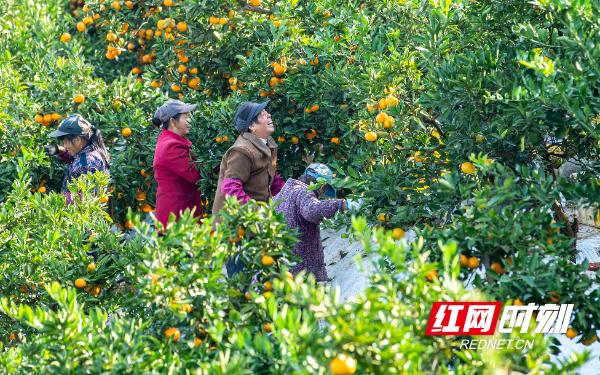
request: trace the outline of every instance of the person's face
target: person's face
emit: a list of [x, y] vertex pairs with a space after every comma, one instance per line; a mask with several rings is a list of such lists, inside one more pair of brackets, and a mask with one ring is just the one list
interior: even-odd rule
[[169, 129], [170, 130], [181, 136], [185, 136], [189, 133], [190, 129], [190, 113], [182, 113], [177, 120], [173, 119], [170, 120]]
[[268, 137], [274, 133], [275, 129], [272, 120], [271, 116], [266, 110], [262, 110], [259, 114], [256, 119], [250, 127], [250, 130], [257, 136], [264, 139]]
[[68, 152], [71, 156], [73, 156], [83, 149], [85, 146], [85, 141], [80, 137], [74, 138], [73, 140], [69, 140], [69, 139], [65, 137], [66, 138], [62, 138], [63, 146]]

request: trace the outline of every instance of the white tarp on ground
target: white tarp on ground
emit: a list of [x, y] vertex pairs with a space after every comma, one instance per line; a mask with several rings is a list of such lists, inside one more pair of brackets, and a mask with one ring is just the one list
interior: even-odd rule
[[[327, 272], [333, 286], [339, 288], [341, 299], [346, 300], [362, 293], [368, 285], [368, 276], [373, 270], [372, 260], [364, 259], [360, 262], [360, 267], [357, 261], [357, 256], [363, 256], [364, 252], [361, 244], [342, 237], [342, 233], [322, 228], [322, 235]], [[592, 351], [591, 359], [578, 373], [584, 375], [600, 375], [600, 341], [588, 347], [578, 344], [562, 335], [558, 335], [561, 345], [562, 353], [554, 358], [567, 358], [574, 352]], [[578, 235], [578, 262], [582, 262], [584, 257], [593, 262], [600, 262], [600, 229], [581, 225]], [[407, 240], [411, 241], [415, 239], [415, 231], [409, 230], [406, 235]], [[594, 277], [594, 273], [589, 273], [590, 277]]]

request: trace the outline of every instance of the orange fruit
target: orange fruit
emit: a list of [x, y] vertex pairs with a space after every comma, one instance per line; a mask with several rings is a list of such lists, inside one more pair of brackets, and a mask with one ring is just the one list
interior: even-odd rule
[[559, 303], [560, 299], [560, 295], [556, 292], [554, 291], [550, 291], [549, 294], [549, 298], [552, 303]]
[[162, 85], [161, 81], [157, 80], [153, 80], [151, 83], [151, 87], [156, 88], [160, 88]]
[[126, 0], [125, 5], [128, 9], [133, 9], [134, 5], [132, 1], [127, 1]]
[[177, 92], [181, 91], [181, 86], [177, 84], [172, 84], [171, 87], [172, 91]]
[[143, 191], [137, 191], [135, 195], [135, 199], [139, 201], [144, 201], [146, 198], [146, 193]]
[[384, 125], [383, 127], [387, 129], [393, 127], [393, 126], [395, 122], [395, 118], [392, 116], [387, 116], [385, 120], [384, 121]]
[[461, 267], [467, 267], [468, 263], [468, 257], [463, 254], [461, 254], [460, 257], [460, 263]]
[[186, 22], [182, 21], [181, 21], [177, 24], [176, 28], [177, 26], [178, 31], [182, 32], [186, 32], [188, 30], [188, 26]]
[[389, 116], [384, 112], [380, 112], [376, 117], [376, 122], [379, 123], [384, 123], [386, 119]]
[[197, 347], [201, 345], [202, 344], [202, 340], [201, 339], [196, 337], [194, 340], [194, 347]]
[[197, 74], [198, 72], [198, 68], [190, 68], [189, 71], [190, 74]]
[[79, 104], [83, 103], [85, 100], [85, 96], [81, 94], [76, 94], [73, 99], [74, 103]]
[[276, 76], [280, 76], [284, 74], [285, 74], [286, 70], [287, 70], [286, 67], [276, 62], [274, 62], [273, 64], [272, 62], [273, 71]]
[[263, 296], [268, 299], [269, 297], [270, 299], [273, 295], [273, 293], [269, 291], [267, 291], [263, 293]]
[[164, 0], [163, 3], [164, 6], [169, 7], [173, 6], [173, 0]]
[[261, 6], [262, 1], [260, 0], [249, 0], [249, 3], [253, 6], [257, 7]]
[[61, 119], [61, 115], [57, 113], [53, 113], [51, 116], [53, 121], [56, 121]]
[[264, 290], [267, 291], [272, 291], [273, 289], [273, 287], [272, 282], [268, 281], [267, 281], [262, 285], [264, 286]]
[[112, 2], [111, 3], [111, 8], [115, 9], [116, 10], [121, 10], [121, 6], [119, 2], [118, 1], [114, 1]]
[[145, 213], [154, 212], [154, 210], [152, 206], [149, 204], [147, 203], [141, 206], [141, 210]]
[[89, 263], [87, 267], [88, 271], [92, 272], [96, 270], [96, 264], [94, 262], [90, 262], [92, 263]]
[[365, 134], [365, 140], [369, 142], [373, 142], [377, 140], [377, 134], [374, 132], [370, 131]]
[[78, 22], [76, 25], [76, 29], [80, 32], [84, 32], [86, 29], [86, 25], [82, 22]]
[[68, 33], [63, 33], [60, 37], [60, 41], [64, 43], [65, 43], [69, 42], [72, 38], [72, 36]]
[[219, 22], [219, 18], [212, 16], [210, 16], [209, 19], [209, 23], [212, 24], [218, 24]]
[[518, 298], [513, 301], [513, 305], [518, 306], [522, 306], [524, 305], [523, 301]]
[[438, 278], [438, 274], [437, 270], [432, 270], [428, 272], [426, 276], [427, 279], [432, 282], [434, 280]]
[[39, 123], [41, 124], [44, 123], [44, 117], [42, 115], [38, 114], [36, 116], [35, 114], [34, 120]]
[[132, 221], [131, 220], [127, 220], [126, 222], [125, 220], [125, 228], [130, 230], [134, 228], [134, 225]]
[[263, 255], [261, 259], [261, 262], [263, 266], [268, 267], [273, 265], [274, 264], [274, 260], [271, 256], [265, 255]]
[[310, 129], [310, 131], [305, 132], [305, 135], [308, 140], [310, 140], [314, 139], [317, 135], [317, 134], [316, 130], [312, 129]]
[[571, 339], [575, 338], [578, 334], [578, 332], [574, 329], [570, 327], [566, 330], [568, 331], [564, 334], [570, 339]]
[[597, 341], [597, 337], [598, 336], [594, 335], [593, 336], [587, 339], [581, 341], [581, 342], [583, 345], [588, 346], [592, 344], [596, 341]]
[[143, 72], [141, 68], [139, 67], [134, 67], [133, 69], [132, 67], [131, 74], [134, 75], [138, 75], [142, 73]]
[[193, 78], [188, 81], [188, 87], [189, 87], [195, 90], [198, 90], [200, 81], [201, 80], [197, 77]]
[[99, 296], [101, 292], [101, 287], [98, 285], [94, 285], [96, 286], [93, 286], [90, 292], [91, 295], [95, 297]]
[[187, 313], [191, 313], [193, 309], [193, 308], [190, 304], [186, 303], [182, 305], [181, 310], [186, 312]]
[[386, 102], [388, 106], [397, 106], [399, 103], [399, 99], [393, 96], [390, 96], [386, 98]]
[[468, 268], [473, 269], [479, 267], [480, 262], [478, 258], [476, 257], [470, 257], [467, 264]]
[[106, 40], [110, 42], [113, 42], [117, 40], [117, 35], [111, 32], [109, 32], [106, 36]]
[[263, 327], [266, 333], [267, 332], [272, 332], [272, 325], [269, 323], [265, 323]]
[[392, 231], [392, 236], [395, 240], [399, 240], [405, 237], [405, 232], [403, 229], [399, 228], [394, 228]]
[[250, 301], [251, 297], [251, 296], [250, 292], [246, 292], [244, 295], [245, 299], [248, 301]]
[[279, 27], [281, 26], [281, 22], [279, 20], [275, 20], [274, 22], [273, 20], [273, 24], [275, 27]]
[[466, 174], [472, 174], [476, 172], [475, 166], [470, 162], [463, 162], [460, 167], [462, 172]]
[[83, 278], [79, 278], [75, 280], [74, 284], [77, 288], [81, 289], [86, 287], [87, 283]]
[[40, 186], [37, 191], [40, 193], [46, 193], [46, 187], [42, 186]]
[[291, 139], [291, 143], [295, 145], [297, 145], [299, 142], [299, 138], [295, 136], [294, 135]]
[[181, 332], [176, 328], [174, 327], [170, 327], [165, 330], [164, 334], [167, 339], [171, 339], [170, 338], [175, 342], [179, 340], [181, 336]]
[[109, 197], [107, 196], [101, 196], [99, 199], [101, 203], [107, 203], [109, 201]]
[[126, 127], [121, 130], [121, 132], [122, 136], [126, 138], [130, 137], [132, 134], [132, 130], [128, 127]]
[[350, 375], [355, 373], [357, 367], [355, 359], [345, 354], [339, 354], [330, 362], [329, 366], [332, 373], [336, 375]]
[[499, 274], [501, 274], [505, 273], [505, 271], [502, 266], [499, 262], [492, 262], [490, 266], [490, 269], [495, 272]]
[[341, 143], [340, 139], [337, 137], [332, 137], [331, 139], [331, 143], [338, 145]]
[[270, 87], [274, 87], [282, 82], [282, 80], [276, 77], [271, 77], [270, 82], [269, 80], [269, 85]]
[[385, 213], [381, 213], [379, 214], [378, 214], [377, 218], [380, 222], [384, 223], [388, 221], [389, 219], [388, 215]]

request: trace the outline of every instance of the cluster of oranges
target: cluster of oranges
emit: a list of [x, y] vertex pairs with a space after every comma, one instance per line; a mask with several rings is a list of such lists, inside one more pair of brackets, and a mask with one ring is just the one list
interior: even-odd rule
[[222, 135], [224, 136], [219, 136], [215, 138], [215, 140], [217, 143], [228, 142], [229, 140], [229, 139], [228, 135]]
[[[377, 108], [381, 111], [376, 117], [376, 123], [382, 125], [384, 129], [389, 129], [393, 127], [395, 122], [395, 118], [383, 111], [388, 108], [392, 107], [396, 107], [399, 103], [399, 99], [393, 95], [393, 89], [389, 89], [390, 94], [376, 102], [376, 104], [367, 103], [367, 111], [374, 112]], [[368, 131], [365, 135], [365, 140], [369, 142], [375, 142], [378, 138], [377, 132], [372, 131]]]
[[155, 209], [146, 201], [147, 197], [147, 193], [142, 190], [138, 189], [135, 195], [135, 200], [139, 202], [138, 206], [139, 210], [140, 210], [145, 213], [155, 212]]
[[34, 120], [38, 123], [44, 126], [49, 126], [52, 122], [60, 120], [63, 117], [58, 113], [53, 113], [51, 114], [39, 114], [35, 115]]

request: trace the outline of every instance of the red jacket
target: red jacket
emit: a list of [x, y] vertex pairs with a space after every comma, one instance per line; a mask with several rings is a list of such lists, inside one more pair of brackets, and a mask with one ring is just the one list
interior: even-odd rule
[[154, 177], [158, 184], [156, 203], [156, 218], [166, 226], [170, 213], [174, 213], [178, 219], [180, 212], [188, 208], [195, 208], [195, 216], [199, 217], [202, 213], [202, 204], [201, 195], [196, 184], [200, 178], [199, 173], [192, 162], [190, 154], [191, 143], [187, 138], [180, 136], [169, 130], [163, 129], [158, 138], [156, 146], [153, 164], [154, 172]]

